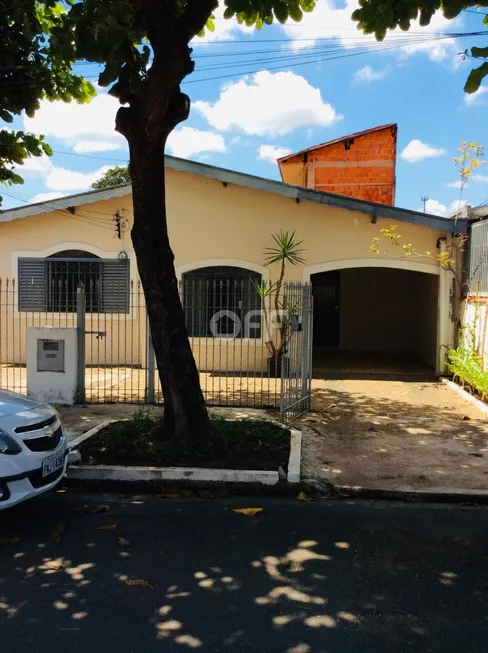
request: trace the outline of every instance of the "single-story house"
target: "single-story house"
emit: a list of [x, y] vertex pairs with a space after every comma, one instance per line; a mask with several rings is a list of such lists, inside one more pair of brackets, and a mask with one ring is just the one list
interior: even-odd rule
[[[239, 295], [242, 281], [277, 280], [278, 268], [265, 266], [265, 248], [272, 245], [272, 234], [284, 230], [294, 231], [303, 242], [305, 265], [287, 267], [287, 281], [309, 282], [313, 286], [315, 362], [328, 351], [367, 352], [389, 355], [403, 354], [439, 372], [443, 366], [445, 347], [454, 341], [454, 327], [451, 318], [451, 276], [430, 257], [406, 257], [397, 247], [386, 245], [378, 255], [370, 251], [371, 244], [382, 228], [396, 223], [404, 242], [411, 243], [420, 251], [442, 252], [459, 233], [467, 233], [467, 221], [458, 221], [280, 182], [168, 156], [166, 162], [168, 222], [177, 275], [182, 281], [182, 297], [197, 363], [202, 370], [246, 370], [247, 361], [253, 357], [253, 370], [265, 367], [267, 354], [262, 329], [239, 334], [241, 345], [232, 347], [232, 355], [212, 355], [212, 337], [207, 321], [210, 310], [257, 308], [256, 301]], [[137, 267], [130, 236], [132, 217], [131, 184], [73, 195], [0, 212], [0, 269], [2, 300], [0, 307], [0, 363], [24, 364], [26, 326], [34, 324], [74, 325], [76, 316], [76, 284], [82, 279], [86, 288], [87, 330], [94, 333], [87, 343], [87, 360], [95, 364], [146, 365], [146, 317], [142, 296], [138, 291]], [[195, 284], [214, 289], [204, 295], [195, 290]]]

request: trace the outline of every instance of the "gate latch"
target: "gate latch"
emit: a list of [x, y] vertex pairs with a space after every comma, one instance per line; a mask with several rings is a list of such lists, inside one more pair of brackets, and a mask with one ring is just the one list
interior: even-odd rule
[[302, 331], [302, 316], [300, 315], [291, 315], [290, 321], [291, 325], [291, 331], [294, 332], [298, 332]]
[[86, 331], [85, 334], [88, 335], [95, 335], [97, 339], [102, 339], [106, 336], [106, 332], [104, 331]]

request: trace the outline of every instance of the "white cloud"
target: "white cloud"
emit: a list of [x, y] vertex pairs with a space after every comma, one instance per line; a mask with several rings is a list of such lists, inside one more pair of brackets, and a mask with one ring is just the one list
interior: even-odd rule
[[33, 203], [42, 202], [56, 199], [64, 196], [64, 193], [60, 192], [47, 192], [43, 193], [40, 193], [31, 198], [30, 202]]
[[48, 139], [54, 137], [74, 146], [81, 141], [88, 142], [102, 140], [106, 143], [117, 144], [118, 148], [126, 146], [126, 140], [115, 131], [115, 116], [120, 105], [116, 99], [107, 94], [96, 96], [89, 104], [81, 105], [75, 102], [65, 103], [61, 101], [50, 102], [43, 100], [39, 109], [32, 118], [24, 116], [24, 127], [26, 131], [30, 131], [36, 134], [44, 134]]
[[374, 70], [370, 65], [366, 65], [355, 72], [353, 76], [353, 83], [360, 84], [369, 84], [385, 77], [389, 74], [389, 70], [385, 69], [381, 70]]
[[15, 166], [15, 171], [22, 176], [27, 175], [41, 175], [48, 172], [52, 166], [51, 158], [44, 154], [39, 157], [32, 156], [26, 159], [21, 166]]
[[258, 158], [272, 164], [276, 164], [276, 160], [291, 153], [291, 150], [285, 147], [281, 147], [270, 145], [261, 145], [258, 151]]
[[167, 146], [171, 153], [177, 156], [185, 158], [204, 152], [225, 152], [226, 148], [225, 141], [222, 135], [209, 131], [198, 130], [190, 127], [185, 126], [172, 132], [168, 138], [167, 142]]
[[311, 86], [306, 79], [291, 72], [281, 72], [274, 74], [267, 71], [261, 71], [249, 78], [245, 78], [235, 83], [229, 84], [223, 89], [218, 100], [213, 104], [203, 101], [198, 101], [193, 104], [194, 108], [205, 116], [210, 125], [221, 130], [236, 128], [252, 135], [282, 135], [287, 134], [298, 128], [312, 125], [328, 126], [342, 118], [329, 103], [324, 102], [319, 89]]
[[101, 141], [81, 141], [75, 144], [74, 149], [73, 147], [75, 153], [82, 154], [93, 152], [100, 152], [112, 150], [118, 150], [123, 146], [117, 142], [103, 141]]
[[82, 190], [87, 189], [104, 174], [109, 170], [110, 166], [103, 166], [94, 171], [85, 173], [70, 170], [55, 166], [53, 166], [45, 180], [45, 184], [46, 188], [59, 191], [68, 190]]
[[437, 148], [424, 143], [417, 139], [412, 139], [403, 150], [400, 156], [402, 159], [410, 163], [418, 162], [428, 158], [433, 158], [445, 154], [445, 150], [441, 148]]
[[[438, 34], [459, 28], [462, 23], [462, 19], [448, 20], [443, 17], [441, 12], [437, 12], [432, 18], [430, 25], [420, 28], [418, 20], [412, 22], [408, 35], [399, 29], [388, 33], [383, 46], [379, 45], [373, 35], [366, 35], [361, 31], [357, 30], [357, 23], [350, 18], [352, 13], [358, 6], [357, 0], [346, 0], [345, 4], [339, 0], [322, 0], [316, 4], [313, 12], [304, 14], [300, 23], [289, 22], [281, 27], [290, 38], [295, 39], [293, 46], [298, 49], [311, 46], [319, 39], [332, 38], [338, 38], [343, 47], [348, 48], [371, 44], [375, 46], [375, 50], [382, 47], [389, 48], [398, 41], [399, 45], [405, 44], [408, 38], [409, 45], [392, 52], [397, 52], [403, 56], [408, 56], [423, 51], [432, 61], [441, 61], [457, 55], [459, 49], [454, 38], [446, 38], [442, 40], [428, 43], [424, 41], [433, 33]], [[340, 3], [340, 7], [335, 6]]]
[[240, 33], [251, 32], [256, 29], [253, 27], [248, 27], [244, 24], [240, 25], [235, 18], [227, 20], [223, 18], [225, 7], [222, 2], [213, 12], [215, 19], [214, 23], [215, 27], [214, 32], [210, 32], [206, 28], [204, 37], [195, 37], [192, 41], [192, 45], [204, 45], [216, 40], [232, 40], [237, 38]]
[[[438, 216], [442, 217], [446, 217], [448, 210], [446, 206], [442, 204], [438, 201], [433, 199], [428, 199], [426, 202], [425, 212], [429, 214]], [[421, 212], [424, 211], [423, 207], [416, 209]]]
[[480, 106], [484, 104], [484, 102], [480, 101], [481, 96], [488, 92], [488, 86], [481, 86], [475, 93], [469, 94], [465, 93], [464, 98], [465, 103], [468, 107], [475, 106]]
[[[460, 180], [455, 181], [444, 184], [444, 186], [448, 188], [459, 189], [462, 187], [462, 183], [463, 182]], [[468, 188], [468, 184], [464, 184], [464, 188]]]
[[[105, 173], [111, 167], [107, 165], [103, 166], [96, 170], [88, 172], [82, 172], [70, 170], [53, 164], [50, 158], [44, 155], [40, 157], [30, 157], [23, 166], [17, 166], [16, 171], [22, 176], [35, 176], [43, 179], [46, 188], [53, 191], [71, 191], [88, 189], [92, 183]], [[58, 196], [63, 194], [58, 192]]]
[[468, 200], [461, 200], [461, 202], [458, 200], [453, 200], [449, 206], [447, 210], [447, 215], [450, 217], [458, 214], [462, 216], [465, 208], [468, 204]]
[[473, 174], [471, 178], [475, 181], [478, 182], [484, 183], [488, 183], [488, 175], [485, 175], [477, 173], [475, 174]]

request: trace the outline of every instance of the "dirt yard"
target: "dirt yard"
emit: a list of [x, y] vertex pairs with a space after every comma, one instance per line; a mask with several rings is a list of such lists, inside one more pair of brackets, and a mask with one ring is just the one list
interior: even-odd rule
[[386, 489], [447, 491], [451, 490], [488, 491], [488, 422], [483, 414], [447, 387], [437, 382], [362, 380], [314, 380], [313, 385], [314, 411], [297, 422], [296, 426], [303, 430], [302, 463], [302, 477], [314, 478], [333, 482], [339, 485]]

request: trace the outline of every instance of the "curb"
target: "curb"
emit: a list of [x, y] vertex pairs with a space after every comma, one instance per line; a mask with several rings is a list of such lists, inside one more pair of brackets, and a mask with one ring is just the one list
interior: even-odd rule
[[465, 400], [473, 405], [486, 415], [488, 415], [488, 405], [469, 393], [460, 386], [451, 380], [444, 377], [440, 378], [441, 383], [453, 390]]
[[488, 492], [482, 492], [459, 490], [453, 490], [448, 492], [436, 491], [385, 490], [381, 489], [356, 487], [338, 486], [333, 485], [332, 488], [332, 493], [328, 495], [352, 499], [359, 499], [430, 503], [476, 504], [483, 505], [488, 505]]
[[68, 443], [68, 448], [71, 450], [75, 449], [78, 446], [83, 442], [91, 437], [96, 434], [110, 424], [116, 421], [121, 421], [119, 420], [110, 419], [102, 422], [96, 426], [79, 436], [75, 438]]
[[460, 489], [456, 489], [448, 491], [426, 490], [414, 490], [403, 488], [395, 490], [355, 486], [335, 485], [329, 482], [312, 478], [302, 480], [302, 489], [313, 499], [327, 498], [332, 499], [355, 499], [428, 503], [434, 503], [471, 504], [488, 505], [488, 492], [469, 491]]
[[[157, 487], [178, 485], [185, 488], [200, 489], [226, 488], [238, 492], [261, 492], [281, 495], [295, 493], [300, 482], [301, 450], [302, 433], [290, 427], [290, 448], [287, 478], [281, 481], [279, 471], [265, 470], [245, 470], [186, 467], [118, 466], [99, 465], [95, 466], [74, 464], [69, 469], [67, 480], [68, 484], [79, 487], [87, 485], [102, 487], [106, 489], [152, 491]], [[70, 442], [69, 447], [71, 454], [75, 453], [76, 447], [116, 420], [106, 420]]]

